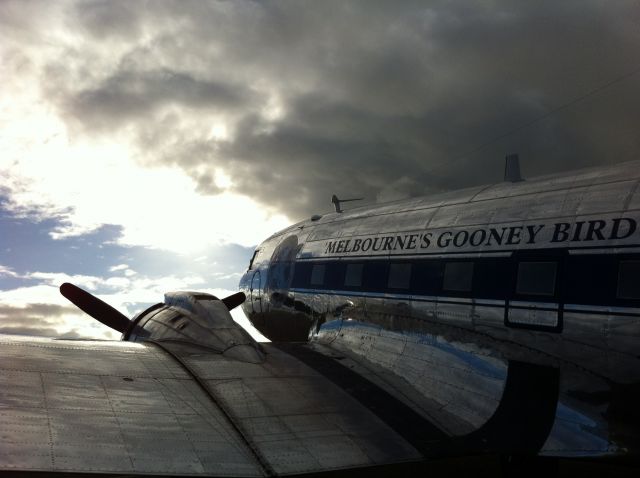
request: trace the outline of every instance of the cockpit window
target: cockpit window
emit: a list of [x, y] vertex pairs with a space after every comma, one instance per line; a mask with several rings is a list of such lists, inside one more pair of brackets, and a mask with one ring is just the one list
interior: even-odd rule
[[259, 252], [259, 249], [256, 249], [253, 254], [252, 258], [251, 258], [248, 270], [252, 270], [253, 268], [254, 261], [256, 258]]

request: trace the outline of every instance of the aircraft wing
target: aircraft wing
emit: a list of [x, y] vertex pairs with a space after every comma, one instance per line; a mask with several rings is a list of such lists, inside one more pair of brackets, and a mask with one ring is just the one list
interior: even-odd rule
[[[421, 460], [423, 456], [412, 444], [378, 416], [335, 377], [328, 376], [291, 353], [274, 345], [264, 344], [266, 359], [261, 363], [248, 363], [192, 345], [173, 341], [143, 343], [63, 340], [0, 335], [0, 471], [29, 471], [86, 473], [239, 476], [268, 476], [364, 467]], [[308, 353], [321, 362], [336, 362], [329, 357], [323, 359], [309, 349]]]
[[[620, 450], [636, 457], [636, 427], [619, 419], [636, 410], [633, 384], [607, 392], [608, 384], [577, 367], [546, 356], [534, 364], [529, 361], [531, 351], [505, 341], [467, 342], [463, 331], [444, 335], [425, 349], [423, 335], [399, 338], [391, 332], [373, 329], [365, 333], [346, 318], [339, 327], [327, 327], [317, 340], [306, 343], [258, 344], [232, 320], [229, 311], [244, 298], [237, 294], [221, 300], [207, 294], [189, 292], [165, 293], [165, 302], [148, 308], [131, 321], [75, 285], [62, 285], [63, 294], [95, 318], [123, 333], [123, 342], [86, 341], [0, 336], [0, 472], [92, 473], [130, 475], [280, 476], [351, 470], [358, 474], [403, 472], [415, 475], [435, 470], [447, 473], [475, 457], [520, 456], [528, 457], [607, 456]], [[482, 467], [496, 466], [483, 460]], [[443, 465], [442, 457], [454, 459]]]

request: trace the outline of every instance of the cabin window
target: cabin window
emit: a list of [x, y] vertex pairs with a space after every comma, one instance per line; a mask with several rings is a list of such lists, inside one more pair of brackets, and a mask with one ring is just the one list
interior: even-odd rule
[[252, 270], [254, 262], [259, 252], [259, 249], [256, 249], [253, 254], [250, 260], [250, 264], [249, 265], [248, 270]]
[[388, 280], [388, 262], [381, 260], [370, 260], [365, 263], [362, 279], [363, 286], [367, 291], [376, 292], [383, 292], [386, 288]]
[[493, 258], [485, 258], [474, 261], [473, 282], [473, 292], [475, 297], [486, 299], [505, 299], [505, 291], [512, 290], [514, 282], [512, 276], [513, 268], [510, 258], [491, 257]]
[[557, 262], [521, 262], [518, 266], [516, 293], [522, 295], [553, 296], [555, 292]]
[[396, 289], [408, 289], [410, 284], [411, 272], [411, 263], [392, 263], [390, 265], [388, 279], [388, 287]]
[[309, 287], [310, 279], [312, 264], [303, 262], [296, 262], [294, 270], [294, 276], [292, 286], [297, 288], [302, 287]]
[[363, 264], [347, 264], [344, 285], [348, 287], [360, 287], [362, 284], [362, 280]]
[[311, 279], [310, 281], [311, 285], [321, 285], [324, 283], [325, 269], [327, 267], [323, 264], [317, 264], [312, 266]]
[[443, 278], [443, 263], [439, 260], [429, 259], [431, 260], [422, 261], [414, 263], [412, 270], [412, 289], [415, 293], [430, 294], [436, 295], [440, 290]]
[[640, 261], [636, 260], [634, 261], [622, 261], [619, 263], [617, 296], [620, 299], [640, 299]]
[[345, 267], [342, 261], [334, 261], [326, 264], [326, 266], [323, 283], [325, 288], [332, 289], [339, 289], [342, 287], [345, 275]]
[[443, 283], [443, 289], [446, 291], [466, 292], [471, 290], [473, 271], [473, 262], [450, 262], [445, 264]]
[[600, 255], [584, 254], [570, 255], [567, 259], [567, 279], [562, 283], [567, 285], [563, 293], [564, 302], [578, 304], [611, 305], [616, 297], [616, 292], [618, 272], [618, 261], [613, 254]]

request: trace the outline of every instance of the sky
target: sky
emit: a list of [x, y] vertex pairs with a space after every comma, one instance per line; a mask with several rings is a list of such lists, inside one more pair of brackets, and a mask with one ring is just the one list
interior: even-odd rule
[[[365, 203], [377, 203], [502, 180], [504, 156], [518, 152], [524, 177], [637, 159], [640, 152], [640, 57], [640, 3], [631, 1], [367, 1], [55, 1], [1, 0], [0, 9], [0, 333], [112, 339], [119, 335], [84, 315], [59, 295], [58, 286], [67, 280], [90, 291], [131, 317], [170, 290], [201, 290], [223, 296], [234, 292], [256, 245], [277, 230], [315, 214], [331, 210], [330, 195], [365, 197]], [[238, 309], [233, 316], [244, 326], [247, 321]]]

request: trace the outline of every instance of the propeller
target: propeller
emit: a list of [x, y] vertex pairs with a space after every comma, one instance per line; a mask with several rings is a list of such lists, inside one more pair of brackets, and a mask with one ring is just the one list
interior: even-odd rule
[[242, 292], [237, 292], [227, 297], [222, 299], [222, 301], [225, 305], [229, 311], [242, 304], [246, 299], [246, 295]]
[[108, 304], [86, 291], [70, 283], [63, 283], [59, 289], [61, 294], [79, 308], [92, 317], [107, 326], [122, 333], [126, 332], [132, 322], [124, 315]]
[[[95, 319], [107, 326], [124, 334], [129, 329], [131, 322], [127, 317], [111, 306], [88, 292], [70, 283], [63, 283], [59, 288], [62, 295], [83, 311]], [[243, 303], [247, 296], [242, 292], [237, 292], [221, 300], [229, 311]]]

